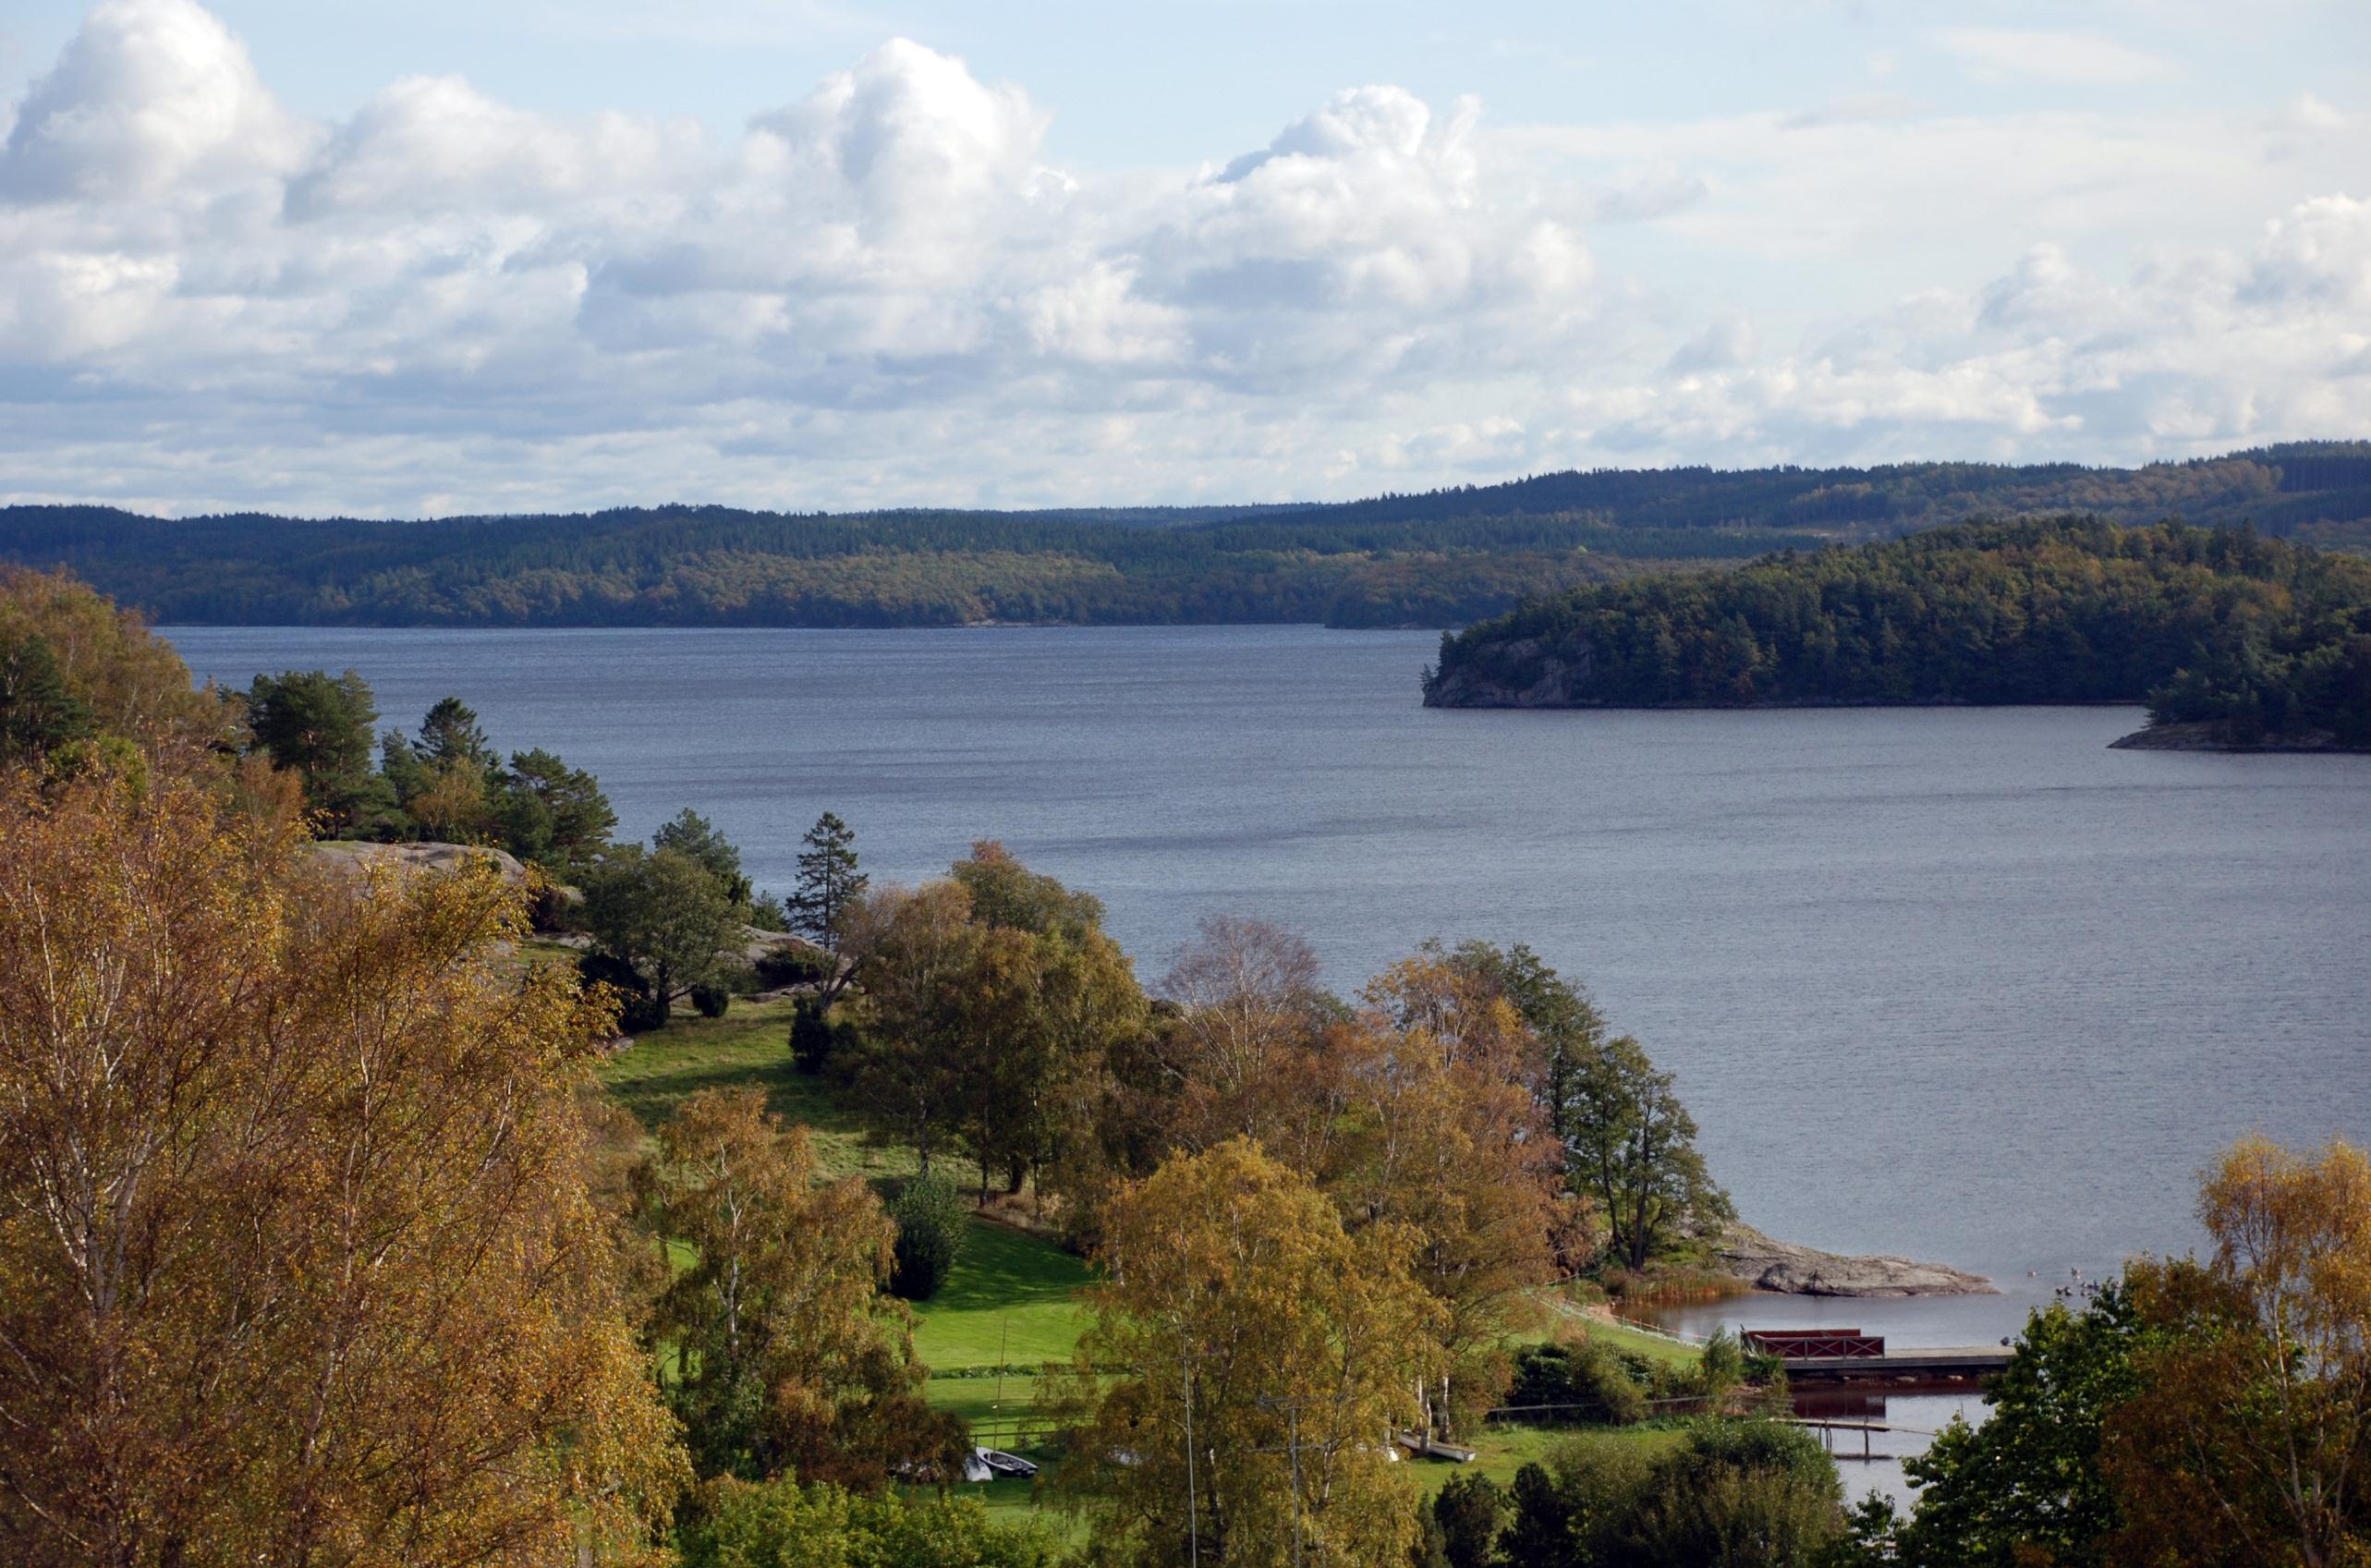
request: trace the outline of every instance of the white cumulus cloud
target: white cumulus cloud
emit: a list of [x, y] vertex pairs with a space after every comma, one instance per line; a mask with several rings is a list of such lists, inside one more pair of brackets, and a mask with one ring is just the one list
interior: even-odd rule
[[[790, 505], [1279, 498], [1469, 480], [1567, 463], [1986, 455], [2124, 458], [2371, 426], [2371, 207], [2331, 185], [2241, 208], [2272, 165], [2291, 186], [2345, 164], [2353, 110], [2306, 96], [2247, 128], [2137, 156], [2143, 130], [2065, 115], [2000, 124], [1858, 112], [1647, 126], [1496, 127], [1473, 100], [1436, 104], [1390, 84], [1341, 91], [1253, 148], [1215, 148], [1200, 169], [1067, 168], [1049, 152], [1050, 106], [923, 43], [892, 39], [722, 135], [686, 116], [542, 114], [503, 102], [457, 75], [395, 79], [342, 118], [317, 122], [286, 109], [233, 34], [194, 0], [101, 0], [54, 66], [26, 85], [0, 156], [0, 495], [114, 500], [184, 512], [229, 505], [365, 513], [566, 506], [684, 498]], [[2212, 180], [2229, 242], [2154, 245], [2119, 276], [2085, 253], [2083, 221], [2137, 223], [2188, 181]], [[1894, 235], [1902, 256], [1983, 256], [1985, 271], [1930, 279], [1886, 302], [1824, 273]], [[1953, 34], [1969, 60], [2050, 59], [2101, 79], [2144, 67], [2054, 39]], [[2118, 167], [2149, 182], [2119, 206], [2090, 194]]]

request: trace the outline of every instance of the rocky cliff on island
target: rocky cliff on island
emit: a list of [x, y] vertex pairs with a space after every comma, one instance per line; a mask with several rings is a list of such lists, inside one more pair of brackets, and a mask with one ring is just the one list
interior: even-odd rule
[[1718, 1268], [1756, 1290], [1782, 1294], [1843, 1297], [1891, 1297], [1995, 1294], [1993, 1286], [1982, 1277], [1939, 1264], [1923, 1263], [1894, 1256], [1843, 1256], [1780, 1241], [1741, 1223], [1729, 1226], [1713, 1253]]

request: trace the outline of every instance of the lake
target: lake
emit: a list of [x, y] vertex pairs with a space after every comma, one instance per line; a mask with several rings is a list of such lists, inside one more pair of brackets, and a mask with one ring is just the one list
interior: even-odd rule
[[1830, 1250], [1910, 1253], [1990, 1275], [2004, 1294], [1957, 1301], [1865, 1304], [1758, 1301], [1689, 1317], [1863, 1327], [1913, 1343], [1984, 1343], [2013, 1331], [2059, 1281], [2111, 1271], [2129, 1254], [2193, 1246], [2195, 1173], [2229, 1140], [2253, 1129], [2295, 1143], [2371, 1131], [2371, 758], [2110, 752], [2137, 709], [1944, 709], [1720, 712], [1429, 711], [1417, 693], [1432, 635], [1235, 627], [867, 631], [165, 628], [196, 672], [243, 687], [258, 670], [353, 667], [373, 685], [385, 723], [409, 725], [440, 696], [462, 696], [505, 750], [547, 746], [600, 775], [629, 835], [694, 805], [736, 840], [760, 887], [787, 888], [800, 833], [827, 808], [848, 819], [877, 881], [929, 877], [987, 836], [1108, 904], [1110, 928], [1154, 980], [1206, 913], [1253, 913], [1307, 932], [1344, 991], [1429, 937], [1528, 942], [1677, 1076], [1710, 1161], [1749, 1222]]

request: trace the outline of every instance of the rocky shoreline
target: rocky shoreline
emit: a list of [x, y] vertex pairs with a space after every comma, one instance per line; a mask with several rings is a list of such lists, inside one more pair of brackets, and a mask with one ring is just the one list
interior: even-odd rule
[[2254, 743], [2234, 743], [2220, 724], [2207, 722], [2153, 724], [2110, 743], [2110, 748], [2117, 749], [2241, 753], [2362, 753], [2365, 748], [2341, 745], [2332, 732], [2317, 730], [2270, 735]]
[[1715, 1267], [1755, 1290], [1779, 1294], [1842, 1297], [1896, 1297], [1998, 1294], [1990, 1282], [1982, 1277], [1940, 1264], [1922, 1263], [1896, 1256], [1840, 1256], [1777, 1240], [1741, 1222], [1729, 1227], [1713, 1252]]

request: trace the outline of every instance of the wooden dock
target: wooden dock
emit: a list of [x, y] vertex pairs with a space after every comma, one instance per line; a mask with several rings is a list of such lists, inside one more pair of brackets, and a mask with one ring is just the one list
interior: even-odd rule
[[1748, 1331], [1742, 1336], [1749, 1348], [1780, 1356], [1791, 1381], [1910, 1380], [1972, 1380], [2005, 1370], [2012, 1351], [2006, 1345], [1962, 1347], [1889, 1347], [1882, 1336], [1866, 1334], [1855, 1329], [1805, 1331]]
[[2008, 1346], [1896, 1348], [1870, 1356], [1786, 1356], [1781, 1359], [1791, 1381], [1829, 1381], [1870, 1379], [1973, 1380], [2000, 1373], [2007, 1367], [2012, 1353]]

